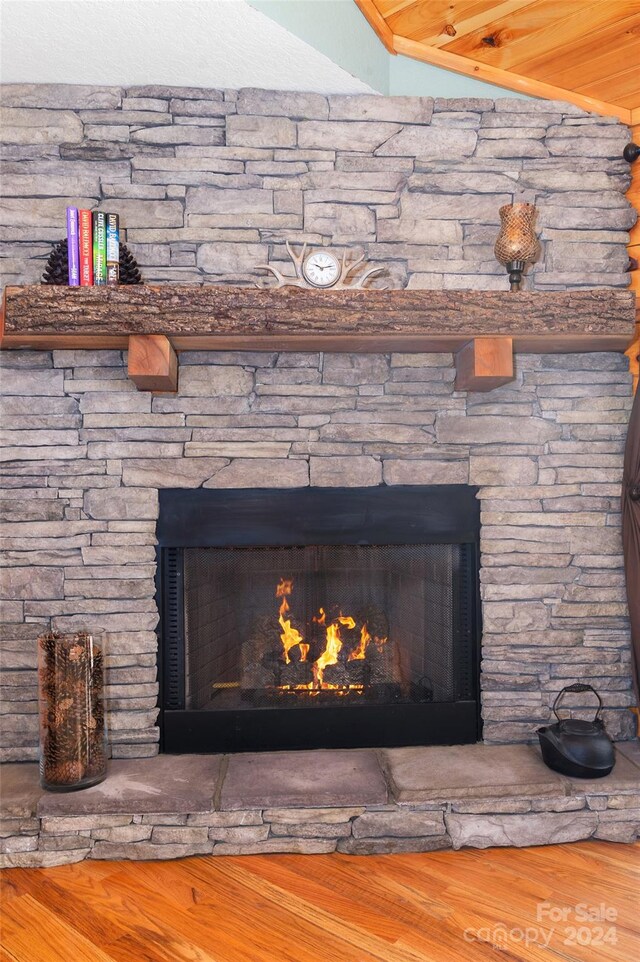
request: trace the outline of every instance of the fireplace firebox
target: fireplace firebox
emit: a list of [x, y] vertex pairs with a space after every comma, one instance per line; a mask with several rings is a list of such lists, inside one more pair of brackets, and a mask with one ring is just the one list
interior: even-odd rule
[[476, 742], [480, 733], [478, 682], [479, 615], [478, 584], [479, 507], [474, 486], [450, 485], [331, 489], [161, 490], [158, 529], [158, 601], [160, 613], [161, 749], [169, 753], [413, 745]]

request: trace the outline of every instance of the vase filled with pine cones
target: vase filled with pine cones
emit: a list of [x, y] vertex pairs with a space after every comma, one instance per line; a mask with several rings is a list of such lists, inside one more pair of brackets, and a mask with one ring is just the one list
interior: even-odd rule
[[42, 787], [51, 791], [71, 791], [97, 784], [106, 777], [107, 753], [104, 704], [104, 640], [101, 634], [96, 635], [84, 631], [75, 633], [48, 632], [38, 638], [38, 669], [40, 725], [40, 778]]

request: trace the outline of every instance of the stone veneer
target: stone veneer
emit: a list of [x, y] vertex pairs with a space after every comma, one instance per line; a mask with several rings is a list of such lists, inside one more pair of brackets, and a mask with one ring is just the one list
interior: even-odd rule
[[112, 762], [106, 782], [93, 788], [65, 795], [41, 793], [35, 765], [6, 765], [0, 812], [0, 865], [4, 867], [43, 867], [91, 859], [168, 859], [194, 855], [231, 855], [284, 853], [360, 855], [428, 851], [462, 847], [521, 846], [570, 842], [588, 838], [631, 843], [640, 835], [640, 752], [637, 743], [619, 746], [614, 772], [601, 779], [569, 779], [549, 770], [531, 746], [473, 746], [298, 752], [266, 754], [161, 756], [144, 760]]
[[239, 91], [149, 86], [131, 88], [9, 84], [2, 89], [3, 112], [0, 139], [4, 159], [0, 227], [3, 283], [37, 283], [52, 242], [64, 236], [66, 204], [119, 212], [127, 240], [150, 282], [243, 284], [254, 282], [260, 262], [291, 266], [284, 248], [285, 239], [362, 248], [372, 262], [387, 266], [391, 286], [438, 289], [505, 289], [504, 272], [492, 256], [500, 206], [516, 199], [537, 202], [542, 245], [541, 256], [527, 283], [536, 290], [586, 286], [627, 286], [627, 232], [637, 217], [624, 195], [631, 178], [621, 154], [630, 132], [614, 118], [597, 116], [563, 102], [503, 98], [496, 100], [324, 95], [247, 89]]
[[[137, 757], [157, 753], [156, 605], [153, 601], [157, 488], [468, 483], [480, 485], [482, 516], [483, 671], [481, 692], [486, 742], [531, 740], [558, 689], [577, 678], [592, 680], [605, 696], [608, 729], [620, 739], [632, 731], [628, 625], [624, 598], [619, 505], [623, 442], [631, 397], [625, 358], [611, 354], [518, 357], [516, 381], [487, 395], [456, 393], [450, 354], [183, 353], [177, 396], [138, 394], [126, 375], [126, 360], [119, 352], [60, 351], [48, 353], [6, 353], [3, 358], [2, 546], [5, 550], [2, 699], [3, 759], [34, 759], [37, 752], [35, 638], [44, 627], [102, 627], [109, 632], [110, 735], [114, 757]], [[387, 265], [393, 287], [503, 289], [507, 279], [492, 253], [500, 205], [516, 198], [538, 202], [542, 253], [526, 283], [535, 290], [627, 285], [625, 242], [636, 215], [623, 195], [630, 175], [620, 153], [629, 136], [625, 126], [560, 102], [512, 100], [345, 97], [250, 90], [218, 91], [189, 88], [11, 85], [3, 88], [3, 172], [0, 226], [5, 282], [36, 283], [53, 241], [64, 235], [64, 208], [68, 203], [117, 211], [148, 282], [254, 284], [257, 263], [285, 264], [284, 240], [362, 248], [370, 260]]]
[[159, 487], [276, 487], [467, 483], [480, 486], [483, 623], [482, 703], [485, 742], [515, 742], [535, 739], [535, 727], [548, 721], [555, 692], [576, 679], [590, 680], [603, 694], [607, 727], [616, 738], [629, 737], [633, 728], [629, 630], [625, 605], [619, 500], [624, 438], [632, 398], [625, 357], [614, 354], [518, 356], [516, 381], [487, 395], [456, 393], [451, 354], [362, 354], [188, 352], [181, 355], [178, 394], [153, 396], [134, 389], [119, 351], [4, 352], [2, 376], [4, 423], [0, 472], [3, 519], [1, 545], [5, 552], [2, 697], [3, 759], [30, 760], [37, 755], [36, 636], [52, 623], [60, 629], [103, 628], [109, 635], [108, 682], [110, 738], [114, 757], [137, 757], [157, 753], [155, 532]]

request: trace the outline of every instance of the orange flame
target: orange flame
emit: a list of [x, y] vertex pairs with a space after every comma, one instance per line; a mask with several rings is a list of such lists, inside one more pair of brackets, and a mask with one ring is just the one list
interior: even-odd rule
[[289, 650], [297, 645], [301, 645], [301, 661], [305, 661], [309, 646], [301, 644], [304, 642], [303, 636], [291, 625], [290, 619], [286, 619], [285, 615], [289, 612], [290, 608], [286, 597], [292, 593], [293, 585], [293, 580], [281, 578], [276, 588], [276, 597], [281, 597], [282, 601], [279, 610], [279, 624], [283, 630], [280, 636], [283, 646], [285, 663], [290, 664]]
[[[324, 650], [318, 659], [312, 664], [313, 680], [307, 684], [287, 685], [280, 686], [283, 691], [306, 690], [313, 694], [323, 689], [334, 689], [342, 694], [349, 690], [361, 692], [363, 685], [339, 685], [324, 681], [324, 672], [327, 667], [337, 664], [339, 655], [344, 645], [340, 632], [341, 625], [351, 631], [356, 627], [356, 621], [353, 617], [340, 614], [327, 625], [327, 617], [325, 609], [320, 607], [317, 615], [313, 616], [312, 621], [325, 629], [326, 641]], [[299, 646], [301, 662], [306, 662], [310, 647], [300, 632], [292, 626], [290, 618], [285, 617], [291, 609], [286, 597], [291, 596], [293, 589], [293, 580], [281, 577], [276, 588], [276, 597], [282, 599], [279, 609], [279, 623], [282, 629], [281, 637], [285, 664], [291, 664], [289, 653], [294, 646]], [[387, 638], [372, 637], [365, 622], [361, 627], [359, 643], [348, 655], [348, 661], [365, 659], [368, 644], [373, 640], [379, 648], [386, 642]]]
[[276, 597], [283, 597], [287, 596], [291, 594], [293, 589], [293, 579], [286, 579], [281, 577], [279, 582], [276, 588]]
[[[343, 625], [350, 629], [354, 629], [356, 622], [352, 617], [339, 615], [326, 629], [326, 646], [324, 651], [313, 665], [313, 671], [315, 686], [319, 688], [335, 687], [324, 683], [323, 677], [325, 668], [336, 663], [343, 644], [340, 634], [339, 626]], [[324, 624], [324, 612], [321, 608], [323, 620]]]
[[342, 648], [342, 641], [340, 637], [339, 626], [335, 621], [327, 627], [326, 636], [326, 645], [325, 649], [321, 655], [313, 665], [313, 674], [316, 687], [322, 688], [324, 671], [326, 667], [337, 663], [339, 653]]
[[341, 615], [335, 620], [343, 625], [344, 625], [350, 629], [352, 629], [356, 626], [356, 622], [353, 618], [349, 616], [345, 617]]
[[362, 625], [360, 636], [359, 646], [350, 653], [348, 659], [348, 661], [365, 659], [366, 655], [366, 649], [368, 644], [371, 639], [366, 623]]

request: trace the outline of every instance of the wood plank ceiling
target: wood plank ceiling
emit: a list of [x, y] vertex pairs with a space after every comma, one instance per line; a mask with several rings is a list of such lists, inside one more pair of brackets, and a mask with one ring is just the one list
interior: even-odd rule
[[536, 96], [552, 99], [568, 99], [598, 113], [617, 114], [625, 123], [632, 123], [634, 109], [640, 116], [640, 0], [355, 0], [389, 50]]
[[[616, 116], [631, 128], [631, 140], [640, 145], [640, 0], [354, 0], [391, 54], [400, 54], [535, 97], [568, 101], [594, 113]], [[633, 181], [627, 196], [640, 214], [640, 159], [633, 164]], [[640, 218], [631, 232], [628, 249], [632, 261], [640, 262]], [[640, 269], [632, 270], [630, 287], [638, 294], [638, 315], [640, 319]], [[638, 360], [631, 357], [637, 371]]]

